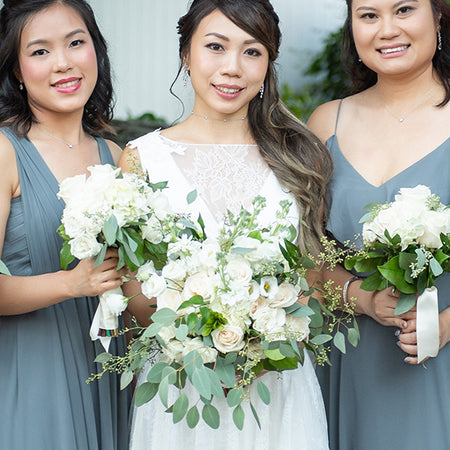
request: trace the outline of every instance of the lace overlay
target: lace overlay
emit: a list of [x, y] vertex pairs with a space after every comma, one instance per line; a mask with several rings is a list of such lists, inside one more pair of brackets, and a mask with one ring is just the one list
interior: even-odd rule
[[175, 146], [176, 150], [173, 155], [174, 160], [182, 173], [206, 203], [216, 220], [220, 221], [227, 209], [235, 213], [239, 211], [241, 206], [250, 207], [252, 199], [260, 192], [270, 173], [270, 169], [260, 155], [256, 145], [219, 145], [179, 144], [163, 138], [170, 146]]

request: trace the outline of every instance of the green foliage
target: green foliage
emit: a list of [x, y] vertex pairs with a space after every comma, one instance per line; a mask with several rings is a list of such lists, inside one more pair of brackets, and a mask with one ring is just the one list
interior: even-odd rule
[[11, 274], [4, 262], [0, 260], [0, 274], [2, 274], [11, 275]]

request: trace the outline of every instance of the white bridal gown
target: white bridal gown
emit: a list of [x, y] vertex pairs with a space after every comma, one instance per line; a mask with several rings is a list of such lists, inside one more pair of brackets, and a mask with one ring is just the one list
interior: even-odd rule
[[[151, 402], [133, 409], [130, 449], [135, 450], [203, 449], [226, 450], [252, 449], [265, 450], [327, 450], [328, 446], [326, 418], [320, 388], [310, 359], [307, 354], [304, 366], [278, 374], [273, 372], [264, 374], [261, 378], [271, 392], [271, 403], [267, 406], [261, 401], [256, 391], [256, 384], [251, 390], [251, 398], [261, 422], [260, 430], [251, 412], [248, 402], [243, 402], [245, 413], [245, 427], [241, 432], [235, 427], [232, 417], [232, 408], [228, 407], [225, 399], [215, 399], [214, 404], [220, 412], [220, 426], [217, 430], [211, 429], [202, 419], [193, 430], [188, 427], [185, 420], [174, 425], [172, 421], [172, 414], [165, 412], [165, 408], [157, 395]], [[267, 206], [260, 216], [260, 223], [273, 223], [281, 199], [292, 198], [281, 187], [273, 173], [262, 159], [256, 145], [226, 145], [182, 144], [166, 138], [156, 131], [134, 140], [130, 145], [138, 150], [143, 168], [149, 173], [152, 182], [168, 181], [169, 189], [165, 190], [175, 211], [191, 213], [195, 220], [201, 211], [208, 235], [216, 231], [226, 209], [237, 212], [242, 205], [248, 209], [254, 196], [260, 195], [266, 198]], [[187, 194], [196, 189], [199, 195], [195, 202], [188, 205], [186, 199]], [[144, 381], [150, 366], [143, 371], [138, 382]], [[188, 385], [185, 390], [190, 398], [195, 398], [192, 386], [190, 394]], [[172, 403], [178, 397], [174, 388]], [[197, 404], [201, 413], [202, 401]], [[292, 217], [293, 224], [298, 218]], [[190, 402], [190, 408], [195, 400]]]

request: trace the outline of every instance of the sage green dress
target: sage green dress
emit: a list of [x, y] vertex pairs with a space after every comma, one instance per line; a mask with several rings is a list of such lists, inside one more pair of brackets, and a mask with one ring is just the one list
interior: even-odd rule
[[[395, 328], [382, 326], [368, 316], [358, 316], [361, 338], [358, 348], [349, 347], [345, 356], [336, 351], [331, 354], [332, 366], [318, 370], [329, 421], [330, 445], [331, 450], [450, 450], [450, 344], [443, 348], [436, 358], [432, 358], [422, 365], [412, 366], [403, 361], [406, 355], [396, 344]], [[365, 212], [362, 208], [370, 202], [392, 202], [400, 187], [414, 187], [419, 184], [427, 185], [435, 193], [439, 195], [443, 204], [450, 204], [450, 137], [432, 152], [379, 187], [372, 186], [354, 169], [341, 152], [336, 133], [326, 143], [334, 159], [335, 171], [329, 189], [332, 202], [328, 228], [340, 242], [354, 239], [354, 235], [362, 233], [362, 225], [358, 222]], [[450, 275], [445, 273], [437, 282], [440, 310], [450, 307]]]
[[[98, 372], [99, 367], [93, 362], [97, 354], [103, 351], [97, 340], [95, 344], [89, 338], [90, 323], [97, 305], [98, 297], [70, 299], [49, 307], [25, 314], [0, 317], [0, 448], [11, 450], [123, 450], [127, 448], [129, 391], [120, 391], [118, 378], [106, 375], [101, 381], [87, 385], [86, 380], [91, 374]], [[21, 196], [12, 200], [10, 214], [7, 224], [2, 258], [14, 276], [31, 276], [60, 270], [59, 254], [62, 242], [56, 231], [59, 226], [64, 204], [56, 195], [59, 189], [57, 181], [32, 143], [27, 138], [19, 138], [8, 128], [2, 130], [15, 147], [20, 178]], [[97, 139], [102, 163], [113, 163], [107, 144], [103, 139]], [[119, 339], [112, 343], [111, 353], [118, 354], [124, 351], [124, 341]]]

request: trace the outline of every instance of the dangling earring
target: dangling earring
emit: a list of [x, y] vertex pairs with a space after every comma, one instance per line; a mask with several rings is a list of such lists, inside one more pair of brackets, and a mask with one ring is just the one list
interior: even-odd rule
[[360, 57], [358, 55], [358, 61], [357, 59], [358, 63], [359, 63], [363, 62], [362, 61]]
[[21, 81], [19, 84], [19, 90], [22, 91], [24, 90], [24, 85]]
[[441, 28], [439, 24], [437, 34], [438, 41], [438, 44], [437, 48], [440, 52], [442, 49], [442, 43], [441, 30], [440, 32]]
[[183, 76], [182, 76], [184, 88], [186, 88], [188, 84], [189, 72], [188, 66], [184, 66], [184, 69]]
[[260, 99], [262, 99], [264, 94], [264, 82], [261, 87], [259, 92], [260, 94]]

